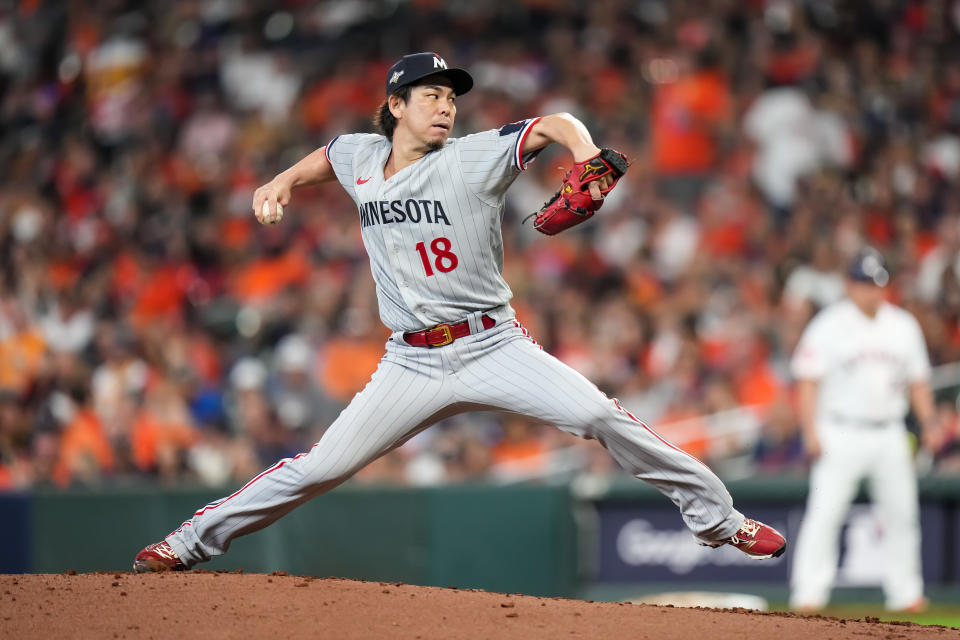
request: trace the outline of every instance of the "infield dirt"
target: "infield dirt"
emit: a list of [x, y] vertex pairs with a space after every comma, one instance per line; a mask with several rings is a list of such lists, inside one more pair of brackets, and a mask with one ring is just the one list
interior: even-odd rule
[[649, 638], [654, 639], [708, 638], [712, 640], [759, 638], [782, 640], [797, 638], [960, 638], [960, 630], [903, 623], [883, 623], [874, 619], [852, 620], [739, 610], [696, 609], [594, 602], [387, 583], [291, 576], [196, 571], [192, 572], [141, 575], [130, 573], [0, 575], [0, 638], [190, 638], [473, 639]]

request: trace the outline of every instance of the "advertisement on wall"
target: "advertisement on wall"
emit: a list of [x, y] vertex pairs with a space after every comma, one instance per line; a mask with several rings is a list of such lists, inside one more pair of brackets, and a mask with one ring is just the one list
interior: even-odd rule
[[[600, 502], [596, 504], [599, 519], [597, 581], [602, 582], [662, 582], [741, 581], [762, 582], [786, 580], [788, 573], [786, 555], [761, 564], [729, 546], [715, 549], [698, 545], [672, 506], [657, 507], [646, 504]], [[782, 531], [788, 531], [790, 511], [784, 508], [765, 508], [762, 513], [757, 511], [755, 516]]]
[[[595, 566], [597, 582], [787, 582], [790, 573], [791, 547], [782, 557], [759, 562], [728, 546], [715, 549], [698, 545], [673, 507], [617, 502], [596, 502], [598, 529]], [[873, 587], [881, 585], [884, 557], [882, 529], [871, 505], [857, 504], [851, 508], [838, 540], [840, 551], [837, 579], [837, 586]], [[922, 505], [921, 517], [924, 577], [933, 584], [948, 579], [953, 570], [943, 564], [945, 544], [945, 512], [938, 504]], [[782, 531], [790, 541], [796, 540], [803, 514], [802, 505], [768, 506], [742, 505], [742, 510]]]

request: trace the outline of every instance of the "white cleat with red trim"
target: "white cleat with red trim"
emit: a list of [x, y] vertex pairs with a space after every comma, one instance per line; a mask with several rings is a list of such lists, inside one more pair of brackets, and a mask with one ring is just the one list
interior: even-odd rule
[[179, 558], [167, 542], [163, 541], [149, 545], [137, 554], [133, 566], [134, 571], [138, 573], [170, 571], [183, 571], [187, 568]]
[[706, 541], [698, 538], [697, 542], [702, 545], [712, 547], [718, 547], [728, 544], [735, 547], [754, 559], [766, 559], [780, 557], [786, 550], [786, 538], [772, 527], [751, 519], [745, 519], [744, 523], [738, 531], [728, 539], [719, 541]]

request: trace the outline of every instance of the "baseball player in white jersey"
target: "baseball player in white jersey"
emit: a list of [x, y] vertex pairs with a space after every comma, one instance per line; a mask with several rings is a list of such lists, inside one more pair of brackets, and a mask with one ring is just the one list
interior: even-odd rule
[[851, 261], [847, 285], [848, 297], [823, 309], [805, 329], [790, 365], [798, 386], [799, 412], [806, 450], [813, 461], [806, 511], [799, 534], [791, 578], [791, 605], [798, 610], [814, 611], [826, 606], [837, 569], [839, 531], [861, 480], [865, 478], [882, 528], [886, 572], [883, 584], [887, 608], [895, 610], [921, 608], [925, 605], [921, 572], [919, 514], [916, 479], [908, 435], [904, 422], [910, 400], [921, 426], [933, 416], [934, 405], [929, 383], [930, 367], [923, 335], [915, 318], [906, 311], [884, 300], [884, 287], [890, 278], [879, 253], [867, 247]]
[[[699, 541], [710, 546], [730, 544], [758, 559], [781, 555], [787, 543], [778, 532], [737, 512], [723, 483], [702, 463], [669, 443], [574, 370], [542, 350], [518, 321], [509, 303], [512, 293], [501, 275], [503, 254], [500, 225], [506, 190], [541, 149], [555, 141], [570, 150], [576, 162], [601, 157], [584, 125], [566, 113], [530, 119], [457, 139], [449, 138], [456, 116], [456, 100], [474, 84], [468, 72], [452, 68], [436, 53], [419, 53], [403, 57], [387, 72], [386, 99], [375, 122], [382, 133], [338, 136], [254, 192], [253, 209], [261, 223], [276, 222], [295, 187], [337, 179], [357, 205], [363, 241], [369, 255], [382, 320], [392, 331], [385, 354], [372, 378], [309, 451], [278, 462], [231, 495], [201, 508], [165, 539], [142, 550], [134, 562], [135, 571], [183, 569], [225, 552], [234, 538], [261, 529], [303, 503], [343, 483], [364, 466], [407, 441], [418, 432], [451, 415], [474, 409], [517, 412], [554, 424], [568, 433], [597, 440], [634, 476], [652, 484], [672, 500]], [[588, 184], [595, 201], [616, 182], [605, 179]]]

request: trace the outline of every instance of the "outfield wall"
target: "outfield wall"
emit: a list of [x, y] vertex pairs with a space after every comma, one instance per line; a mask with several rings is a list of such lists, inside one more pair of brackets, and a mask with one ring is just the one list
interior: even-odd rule
[[[656, 583], [670, 589], [692, 584], [726, 584], [733, 588], [738, 584], [787, 584], [793, 559], [789, 543], [796, 540], [804, 510], [807, 486], [804, 480], [765, 478], [761, 481], [728, 482], [737, 507], [746, 514], [774, 526], [788, 537], [788, 552], [780, 558], [758, 562], [731, 548], [711, 549], [697, 545], [680, 521], [675, 508], [659, 499], [654, 491], [636, 483], [620, 482], [586, 502], [589, 518], [584, 518], [579, 534], [587, 551], [580, 556], [586, 566], [580, 574], [586, 585]], [[925, 478], [920, 483], [921, 506], [922, 558], [924, 578], [929, 586], [960, 587], [960, 478]], [[861, 492], [846, 519], [840, 535], [840, 556], [836, 583], [838, 587], [879, 587], [887, 560], [882, 548], [882, 528], [869, 504], [865, 492]]]
[[[303, 575], [334, 576], [548, 595], [571, 594], [576, 586], [576, 535], [569, 491], [564, 487], [496, 488], [476, 485], [441, 489], [363, 488], [346, 486], [308, 503], [266, 529], [235, 541], [229, 554], [205, 564], [205, 568], [268, 572], [280, 570]], [[165, 535], [196, 509], [224, 495], [224, 491], [151, 489], [53, 492], [26, 494], [0, 494], [0, 572], [120, 571], [129, 570], [136, 552]]]
[[[239, 539], [227, 555], [208, 564], [207, 568], [259, 572], [280, 570], [303, 575], [332, 576], [571, 597], [586, 585], [641, 583], [786, 583], [791, 553], [778, 560], [757, 563], [730, 548], [712, 550], [697, 546], [684, 528], [676, 509], [652, 488], [626, 478], [612, 486], [596, 487], [588, 494], [563, 486], [505, 487], [478, 485], [423, 489], [344, 486], [305, 505], [261, 532]], [[183, 517], [227, 492], [223, 490], [161, 490], [154, 488], [0, 494], [0, 573], [129, 570], [135, 552], [178, 526]], [[960, 479], [926, 479], [921, 482], [924, 570], [928, 584], [960, 586]], [[728, 483], [739, 509], [782, 529], [792, 540], [799, 526], [807, 484], [799, 479], [769, 479]], [[839, 580], [845, 586], [875, 586], [883, 563], [877, 544], [877, 524], [865, 504], [854, 507], [843, 534]]]

